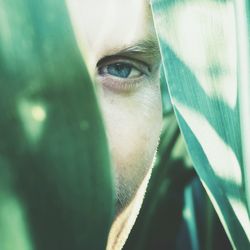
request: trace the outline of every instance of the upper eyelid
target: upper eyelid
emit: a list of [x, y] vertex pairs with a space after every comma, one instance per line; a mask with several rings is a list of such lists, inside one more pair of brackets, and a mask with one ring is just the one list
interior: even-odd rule
[[130, 64], [136, 68], [137, 70], [141, 70], [139, 69], [141, 68], [137, 67], [137, 64], [143, 65], [141, 66], [146, 67], [149, 72], [151, 72], [151, 70], [150, 65], [138, 59], [134, 58], [132, 58], [124, 56], [116, 56], [118, 55], [112, 56], [106, 56], [102, 58], [97, 62], [96, 67], [97, 69], [101, 67], [106, 66], [110, 64], [118, 62], [122, 63], [123, 62], [129, 64]]

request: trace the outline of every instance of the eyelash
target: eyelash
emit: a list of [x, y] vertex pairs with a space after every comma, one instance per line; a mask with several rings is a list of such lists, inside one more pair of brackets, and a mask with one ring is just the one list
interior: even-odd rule
[[[114, 91], [129, 91], [134, 90], [139, 87], [143, 82], [144, 84], [147, 76], [148, 78], [150, 71], [150, 69], [148, 65], [140, 61], [134, 59], [132, 60], [127, 58], [107, 57], [102, 59], [97, 63], [97, 70], [98, 78], [102, 85], [105, 87]], [[132, 77], [125, 78], [113, 75], [109, 73], [108, 74], [107, 67], [109, 66], [116, 65], [118, 64], [130, 67], [134, 70], [138, 71], [140, 75]]]

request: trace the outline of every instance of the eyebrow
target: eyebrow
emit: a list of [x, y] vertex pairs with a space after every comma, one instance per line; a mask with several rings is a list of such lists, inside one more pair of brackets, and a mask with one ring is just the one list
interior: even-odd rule
[[154, 59], [160, 58], [160, 52], [157, 40], [151, 39], [145, 39], [147, 40], [143, 40], [139, 41], [132, 45], [125, 48], [115, 48], [109, 51], [106, 55], [102, 57], [99, 61], [100, 62], [106, 59], [106, 58], [119, 56], [130, 57], [128, 56], [135, 57], [142, 57], [152, 59], [156, 58]]
[[156, 40], [144, 40], [137, 42], [137, 43], [126, 48], [122, 49], [116, 53], [114, 54], [117, 55], [126, 54], [126, 55], [130, 54], [133, 55], [140, 54], [144, 54], [151, 57], [160, 56], [160, 53], [158, 43]]

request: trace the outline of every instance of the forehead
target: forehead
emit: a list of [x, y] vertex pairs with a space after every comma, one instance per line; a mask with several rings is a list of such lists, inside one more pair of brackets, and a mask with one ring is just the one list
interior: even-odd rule
[[141, 41], [147, 39], [155, 39], [155, 37], [149, 2], [148, 0], [72, 0], [67, 0], [67, 3], [75, 32], [79, 43], [85, 43], [85, 45], [94, 57], [101, 57], [111, 53], [114, 50], [123, 49]]

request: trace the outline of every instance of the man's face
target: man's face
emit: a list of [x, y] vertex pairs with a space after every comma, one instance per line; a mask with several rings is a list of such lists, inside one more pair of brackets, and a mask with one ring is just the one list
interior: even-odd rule
[[80, 49], [87, 59], [87, 65], [96, 83], [96, 89], [106, 128], [114, 167], [116, 190], [116, 198], [118, 212], [125, 207], [132, 199], [150, 168], [154, 157], [160, 133], [162, 122], [162, 115], [161, 98], [159, 82], [159, 74], [160, 58], [149, 5], [146, 0], [69, 0], [67, 2], [73, 26]]

